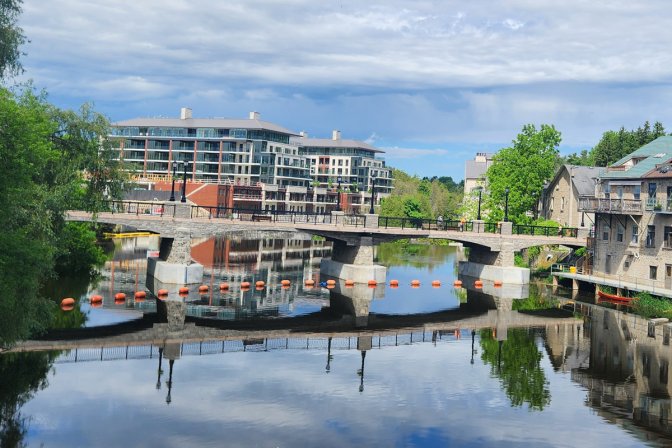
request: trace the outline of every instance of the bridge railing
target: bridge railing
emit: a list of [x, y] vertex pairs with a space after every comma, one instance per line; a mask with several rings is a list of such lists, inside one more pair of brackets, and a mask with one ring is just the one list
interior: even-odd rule
[[237, 208], [214, 206], [191, 205], [191, 218], [225, 219], [229, 219], [233, 221], [260, 222], [308, 223], [309, 224], [334, 224], [331, 214], [298, 212], [291, 211], [269, 210]]
[[175, 204], [169, 204], [150, 201], [108, 201], [108, 205], [111, 212], [114, 213], [133, 214], [137, 216], [144, 215], [161, 216], [175, 216]]
[[514, 224], [512, 227], [512, 233], [518, 235], [552, 236], [571, 237], [576, 238], [578, 235], [578, 228], [569, 228], [545, 226], [525, 225], [518, 225]]

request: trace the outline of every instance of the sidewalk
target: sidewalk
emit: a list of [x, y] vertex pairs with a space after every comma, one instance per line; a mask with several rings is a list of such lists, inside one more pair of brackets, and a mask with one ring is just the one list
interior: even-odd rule
[[573, 279], [590, 283], [618, 288], [628, 289], [630, 291], [645, 292], [664, 297], [672, 298], [672, 289], [663, 288], [659, 286], [655, 286], [654, 281], [650, 280], [633, 281], [625, 281], [618, 277], [612, 276], [598, 276], [576, 273], [571, 273], [567, 271], [562, 271], [554, 270], [550, 273], [559, 277]]

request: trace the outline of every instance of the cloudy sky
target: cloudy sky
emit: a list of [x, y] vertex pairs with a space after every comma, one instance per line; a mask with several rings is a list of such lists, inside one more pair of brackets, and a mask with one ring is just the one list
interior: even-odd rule
[[509, 144], [525, 123], [553, 123], [563, 134], [562, 153], [592, 147], [606, 129], [635, 128], [647, 120], [664, 122], [672, 131], [672, 54], [668, 49], [672, 34], [670, 4], [662, 0], [640, 2], [613, 0], [542, 2], [537, 0], [387, 1], [233, 0], [214, 2], [179, 0], [55, 0], [45, 1], [25, 0], [20, 24], [31, 41], [25, 48], [25, 77], [49, 92], [51, 100], [61, 107], [75, 107], [88, 100], [113, 121], [144, 116], [178, 116], [180, 107], [189, 106], [197, 117], [246, 117], [249, 111], [260, 111], [262, 118], [315, 137], [328, 137], [333, 129], [340, 129], [344, 137], [365, 140], [387, 151], [388, 164], [422, 175], [447, 175], [463, 179], [464, 161], [480, 151], [491, 151]]

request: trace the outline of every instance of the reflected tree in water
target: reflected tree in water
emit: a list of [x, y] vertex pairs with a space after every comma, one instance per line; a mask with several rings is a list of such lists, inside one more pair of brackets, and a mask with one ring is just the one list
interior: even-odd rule
[[391, 243], [383, 243], [378, 246], [376, 254], [377, 261], [386, 266], [408, 266], [420, 268], [431, 268], [439, 266], [446, 262], [446, 257], [456, 250], [445, 243], [441, 243], [421, 244], [411, 243], [407, 240], [401, 240]]
[[504, 391], [511, 402], [512, 406], [521, 406], [526, 402], [531, 410], [543, 410], [550, 402], [550, 392], [548, 388], [549, 383], [540, 365], [542, 354], [535, 343], [534, 334], [525, 329], [508, 329], [507, 341], [497, 341], [491, 329], [480, 330], [481, 359], [491, 366], [491, 375], [500, 378]]
[[41, 352], [39, 353], [13, 353], [0, 356], [0, 403], [0, 447], [24, 447], [23, 439], [28, 431], [29, 420], [21, 414], [21, 407], [33, 397], [34, 393], [48, 386], [47, 377], [57, 353]]

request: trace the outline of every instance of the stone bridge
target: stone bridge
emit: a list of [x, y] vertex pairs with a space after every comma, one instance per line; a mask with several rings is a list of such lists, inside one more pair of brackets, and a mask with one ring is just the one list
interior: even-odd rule
[[[326, 275], [366, 284], [370, 279], [382, 284], [386, 279], [386, 268], [374, 264], [374, 247], [381, 242], [413, 238], [445, 239], [461, 243], [470, 249], [468, 262], [461, 263], [460, 274], [472, 277], [518, 284], [529, 283], [529, 270], [514, 266], [514, 252], [530, 247], [541, 245], [563, 245], [575, 247], [587, 246], [588, 229], [570, 229], [574, 232], [565, 232], [568, 236], [558, 235], [554, 229], [552, 235], [521, 235], [521, 227], [505, 222], [487, 232], [485, 223], [479, 220], [469, 224], [464, 231], [455, 228], [438, 229], [435, 223], [423, 220], [419, 226], [405, 227], [386, 227], [392, 218], [380, 218], [376, 215], [350, 216], [336, 211], [329, 215], [293, 214], [270, 215], [247, 213], [228, 213], [227, 217], [215, 217], [210, 213], [204, 213], [201, 207], [177, 203], [168, 203], [160, 208], [161, 213], [140, 213], [137, 206], [132, 213], [100, 213], [94, 217], [89, 213], [74, 211], [68, 213], [68, 219], [75, 221], [92, 221], [123, 226], [161, 234], [162, 239], [160, 260], [151, 263], [149, 270], [151, 275], [168, 283], [198, 283], [199, 272], [197, 268], [184, 269], [192, 263], [188, 250], [188, 240], [193, 237], [244, 232], [274, 233], [280, 235], [286, 232], [303, 232], [324, 237], [335, 243], [331, 260], [323, 260], [321, 270]], [[171, 207], [172, 213], [163, 215], [164, 207]], [[145, 210], [154, 210], [155, 202]]]

